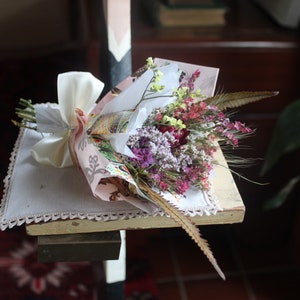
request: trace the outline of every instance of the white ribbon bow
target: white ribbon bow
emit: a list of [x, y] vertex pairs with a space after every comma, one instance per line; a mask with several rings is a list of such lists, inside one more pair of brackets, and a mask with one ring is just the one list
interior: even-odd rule
[[84, 118], [94, 107], [95, 103], [103, 89], [104, 84], [90, 73], [86, 72], [66, 72], [68, 73], [59, 74], [57, 83], [58, 89], [58, 106], [50, 105], [36, 105], [36, 115], [38, 131], [47, 134], [43, 139], [33, 146], [32, 150], [32, 154], [36, 161], [42, 164], [49, 165], [61, 168], [75, 165], [72, 155], [72, 149], [70, 152], [70, 143], [75, 137], [78, 126], [78, 118]]

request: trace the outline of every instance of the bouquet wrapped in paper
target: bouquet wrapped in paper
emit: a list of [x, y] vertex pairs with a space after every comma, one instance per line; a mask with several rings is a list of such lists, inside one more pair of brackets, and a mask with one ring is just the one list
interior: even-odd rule
[[240, 122], [230, 120], [224, 110], [258, 100], [276, 94], [271, 92], [245, 92], [219, 95], [213, 96], [218, 70], [159, 59], [153, 60], [149, 58], [146, 65], [107, 94], [100, 102], [96, 103], [103, 88], [103, 83], [90, 74], [83, 72], [72, 72], [60, 74], [58, 78], [58, 104], [40, 104], [32, 106], [30, 102], [23, 100], [24, 109], [18, 109], [18, 114], [23, 120], [19, 126], [31, 128], [43, 134], [43, 138], [31, 147], [32, 157], [40, 164], [61, 168], [75, 166], [83, 173], [92, 194], [97, 198], [109, 201], [127, 201], [141, 209], [149, 212], [157, 206], [176, 221], [195, 241], [212, 263], [222, 278], [224, 277], [207, 243], [200, 235], [198, 228], [194, 225], [189, 216], [183, 213], [180, 208], [180, 201], [192, 201], [199, 196], [199, 191], [210, 191], [209, 179], [214, 162], [214, 154], [220, 142], [233, 149], [237, 147], [241, 137], [251, 133], [251, 129]]

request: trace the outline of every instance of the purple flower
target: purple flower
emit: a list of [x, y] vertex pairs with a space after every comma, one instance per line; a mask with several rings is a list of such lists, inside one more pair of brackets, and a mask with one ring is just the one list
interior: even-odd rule
[[142, 168], [146, 168], [155, 163], [155, 161], [151, 152], [151, 149], [149, 148], [136, 148], [136, 147], [132, 149], [132, 150], [136, 157], [132, 159], [137, 162]]

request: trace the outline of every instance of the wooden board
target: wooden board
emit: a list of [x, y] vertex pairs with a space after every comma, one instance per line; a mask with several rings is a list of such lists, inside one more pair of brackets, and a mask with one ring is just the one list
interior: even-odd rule
[[67, 262], [78, 261], [91, 261], [98, 262], [104, 260], [109, 260], [118, 259], [121, 245], [121, 239], [119, 230], [112, 232], [82, 233], [73, 234], [53, 235], [44, 235], [38, 237], [38, 260], [41, 262], [50, 262], [63, 261]]
[[[101, 232], [121, 230], [140, 229], [178, 227], [178, 224], [168, 217], [158, 216], [148, 216], [146, 217], [132, 218], [123, 220], [121, 219], [110, 221], [81, 220], [79, 219], [52, 221], [44, 223], [32, 224], [26, 226], [28, 234], [36, 236], [45, 235], [68, 234], [95, 232]], [[214, 215], [206, 215], [194, 217], [191, 219], [198, 225], [227, 224], [243, 222], [245, 211], [245, 207], [242, 200], [231, 173], [228, 168], [227, 164], [221, 150], [218, 150], [215, 157], [218, 163], [214, 169], [214, 174], [211, 179], [212, 183], [212, 188], [217, 198], [219, 203], [223, 210]]]

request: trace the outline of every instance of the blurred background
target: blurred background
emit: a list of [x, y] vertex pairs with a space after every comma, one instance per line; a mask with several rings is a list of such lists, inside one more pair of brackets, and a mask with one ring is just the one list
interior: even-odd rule
[[[209, 1], [199, 0], [189, 1], [171, 0], [166, 1], [132, 0], [132, 69], [136, 70], [144, 64], [147, 57], [157, 57], [220, 68], [217, 92], [273, 90], [280, 92], [278, 96], [239, 108], [234, 117], [257, 129], [255, 135], [244, 141], [245, 146], [236, 153], [243, 157], [259, 158], [249, 168], [236, 170], [249, 179], [268, 184], [264, 185], [254, 184], [235, 176], [236, 183], [246, 206], [245, 221], [240, 224], [207, 226], [201, 229], [205, 238], [209, 241], [216, 256], [228, 279], [224, 283], [218, 278], [203, 256], [179, 229], [134, 231], [127, 232], [128, 262], [139, 261], [139, 271], [147, 269], [150, 280], [141, 281], [139, 286], [151, 286], [148, 298], [141, 298], [146, 287], [140, 287], [140, 294], [131, 299], [172, 299], [177, 300], [206, 299], [294, 299], [299, 281], [300, 243], [299, 187], [296, 186], [283, 205], [276, 209], [264, 210], [264, 203], [275, 195], [299, 169], [298, 151], [294, 151], [280, 159], [272, 169], [261, 177], [261, 169], [280, 113], [291, 103], [300, 98], [300, 54], [299, 17], [296, 13], [300, 1], [265, 1], [239, 0]], [[56, 102], [56, 80], [59, 73], [74, 70], [91, 72], [105, 82], [107, 75], [101, 67], [105, 56], [105, 46], [101, 41], [105, 30], [102, 15], [102, 2], [97, 0], [28, 0], [16, 1], [0, 0], [0, 92], [1, 122], [0, 169], [2, 179], [6, 176], [11, 152], [19, 130], [13, 126], [10, 120], [14, 118], [14, 110], [21, 96], [36, 102]], [[202, 23], [197, 18], [194, 23], [185, 24], [172, 20], [172, 11], [189, 8], [203, 15], [203, 11], [209, 9], [210, 19]], [[134, 274], [129, 273], [131, 279], [137, 280]]]

